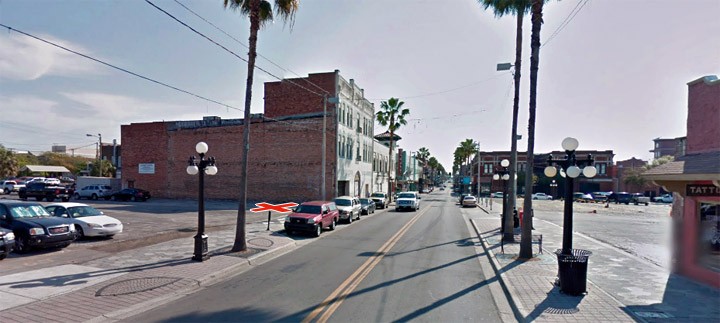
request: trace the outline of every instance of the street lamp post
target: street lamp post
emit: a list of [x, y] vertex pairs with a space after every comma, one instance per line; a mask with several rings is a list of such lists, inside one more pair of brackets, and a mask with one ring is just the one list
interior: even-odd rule
[[557, 194], [557, 187], [558, 185], [555, 180], [552, 180], [552, 181], [550, 184], [552, 198], [554, 199], [558, 197]]
[[503, 180], [503, 204], [501, 226], [501, 231], [503, 235], [503, 240], [508, 241], [513, 241], [514, 237], [512, 227], [512, 225], [506, 227], [506, 223], [508, 220], [508, 188], [508, 181], [510, 178], [508, 167], [510, 166], [510, 162], [506, 159], [504, 159], [499, 164], [500, 168], [495, 170], [495, 174], [493, 176], [493, 180]]
[[559, 264], [558, 276], [560, 284], [561, 290], [566, 293], [576, 295], [584, 293], [586, 289], [587, 261], [592, 252], [585, 250], [573, 250], [572, 246], [573, 208], [573, 191], [574, 179], [580, 176], [581, 172], [587, 178], [593, 178], [598, 172], [593, 165], [593, 156], [588, 154], [587, 159], [580, 159], [576, 158], [575, 151], [579, 144], [576, 138], [567, 137], [562, 142], [562, 146], [567, 156], [563, 159], [553, 159], [552, 154], [548, 160], [548, 164], [543, 173], [548, 177], [555, 177], [558, 171], [555, 165], [559, 166], [561, 175], [565, 177], [565, 186], [562, 249], [556, 251]]
[[192, 260], [201, 262], [209, 257], [208, 252], [207, 235], [204, 234], [205, 225], [204, 202], [204, 174], [213, 175], [217, 174], [218, 169], [215, 165], [216, 162], [214, 157], [204, 158], [208, 150], [208, 145], [204, 142], [199, 142], [196, 146], [196, 151], [199, 155], [199, 162], [196, 162], [196, 156], [190, 156], [186, 172], [191, 175], [199, 174], [198, 212], [198, 230], [197, 234], [194, 238], [194, 253]]
[[99, 172], [99, 177], [102, 177], [102, 135], [98, 132], [97, 136], [92, 134], [86, 134], [86, 136], [91, 137], [95, 137], [99, 138], [97, 153], [98, 164]]

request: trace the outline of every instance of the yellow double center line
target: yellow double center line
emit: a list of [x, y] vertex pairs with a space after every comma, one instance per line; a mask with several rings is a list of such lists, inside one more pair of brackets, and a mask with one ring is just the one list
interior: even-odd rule
[[317, 322], [322, 323], [326, 322], [329, 318], [343, 302], [347, 296], [355, 290], [355, 289], [381, 260], [384, 256], [399, 240], [420, 217], [430, 209], [427, 206], [409, 221], [378, 250], [375, 255], [370, 257], [332, 293], [309, 314], [302, 322], [308, 323], [315, 319], [320, 313], [324, 313], [318, 318]]

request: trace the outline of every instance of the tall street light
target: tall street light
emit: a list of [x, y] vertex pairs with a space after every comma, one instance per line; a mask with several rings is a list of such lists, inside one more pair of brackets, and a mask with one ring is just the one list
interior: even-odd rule
[[199, 174], [198, 219], [198, 230], [197, 234], [194, 238], [194, 254], [191, 260], [199, 261], [201, 262], [209, 257], [208, 252], [207, 235], [204, 234], [205, 226], [204, 201], [204, 174], [213, 175], [217, 174], [218, 170], [215, 164], [215, 157], [204, 158], [208, 150], [208, 145], [204, 142], [199, 142], [196, 146], [196, 151], [199, 155], [199, 161], [196, 161], [196, 156], [190, 156], [186, 172], [191, 175]]
[[508, 241], [514, 241], [514, 236], [511, 221], [509, 224], [508, 207], [508, 182], [510, 179], [508, 168], [510, 166], [510, 162], [506, 159], [504, 159], [499, 164], [500, 168], [495, 170], [495, 174], [493, 175], [493, 179], [497, 181], [498, 180], [503, 179], [503, 204], [501, 226], [501, 231], [503, 235], [503, 240]]
[[323, 123], [322, 144], [321, 179], [321, 200], [326, 200], [326, 153], [327, 149], [326, 140], [326, 132], [327, 126], [326, 122], [327, 114], [327, 103], [334, 104], [339, 103], [339, 97], [328, 97], [326, 94], [323, 99]]
[[553, 159], [552, 154], [548, 160], [548, 164], [543, 173], [548, 177], [554, 177], [557, 173], [556, 165], [560, 167], [561, 173], [565, 178], [565, 188], [562, 249], [556, 251], [559, 265], [559, 279], [561, 290], [566, 293], [576, 295], [586, 292], [587, 261], [591, 253], [591, 251], [575, 249], [572, 248], [573, 216], [573, 191], [574, 179], [580, 176], [581, 172], [587, 178], [593, 178], [597, 173], [596, 167], [592, 166], [593, 162], [593, 158], [589, 153], [586, 159], [577, 159], [575, 153], [579, 144], [576, 138], [567, 137], [562, 142], [562, 146], [567, 156], [563, 159]]
[[[497, 71], [504, 71], [509, 70], [513, 67], [516, 67], [512, 73], [514, 78], [514, 89], [513, 112], [511, 142], [511, 148], [510, 163], [512, 167], [510, 171], [510, 188], [509, 193], [512, 199], [510, 203], [511, 212], [516, 209], [517, 199], [517, 141], [523, 137], [517, 134], [519, 107], [520, 74], [520, 64], [519, 56], [518, 55], [515, 64], [507, 63], [503, 63], [497, 64]], [[532, 170], [527, 170], [526, 175], [530, 172], [529, 176], [532, 176]]]
[[86, 134], [86, 136], [91, 137], [95, 137], [99, 138], [97, 153], [98, 164], [99, 172], [99, 177], [102, 177], [102, 159], [101, 154], [102, 156], [102, 136], [101, 134], [97, 134], [97, 136], [92, 134]]

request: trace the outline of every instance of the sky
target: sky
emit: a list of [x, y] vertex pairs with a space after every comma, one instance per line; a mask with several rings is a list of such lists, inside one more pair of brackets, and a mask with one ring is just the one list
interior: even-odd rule
[[[220, 105], [148, 81], [0, 27], [0, 143], [7, 148], [36, 152], [49, 151], [52, 145], [65, 145], [79, 155], [94, 156], [96, 139], [85, 134], [101, 134], [104, 143], [121, 142], [120, 126], [128, 123], [200, 119], [205, 115], [231, 119], [243, 117], [247, 63], [198, 35], [144, 1], [0, 0], [0, 23], [149, 78], [224, 104]], [[377, 109], [389, 97], [399, 97], [410, 110], [407, 124], [399, 130], [401, 148], [412, 151], [425, 147], [448, 169], [452, 167], [453, 151], [466, 138], [477, 140], [482, 151], [510, 150], [512, 114], [512, 75], [507, 71], [496, 71], [496, 63], [514, 62], [516, 19], [512, 16], [497, 18], [474, 0], [302, 0], [292, 28], [278, 19], [259, 32], [257, 66], [253, 88], [252, 113], [263, 112], [263, 82], [337, 70], [346, 80], [354, 79]], [[542, 30], [538, 84], [535, 152], [559, 151], [562, 138], [577, 137], [581, 149], [614, 150], [616, 161], [632, 158], [652, 159], [653, 138], [675, 138], [687, 134], [687, 83], [706, 75], [720, 75], [720, 0], [565, 0], [546, 3]], [[221, 0], [149, 0], [242, 58], [246, 58], [250, 21], [236, 12], [224, 9]], [[529, 95], [530, 17], [525, 16], [518, 133], [523, 137], [518, 143], [519, 151], [527, 150]], [[377, 124], [375, 133], [386, 131]]]

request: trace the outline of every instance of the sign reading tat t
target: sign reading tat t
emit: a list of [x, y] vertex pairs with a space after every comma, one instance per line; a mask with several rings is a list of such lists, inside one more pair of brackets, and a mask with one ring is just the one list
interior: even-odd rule
[[293, 211], [289, 208], [297, 206], [299, 204], [291, 202], [280, 204], [276, 204], [276, 205], [264, 202], [254, 204], [258, 207], [256, 208], [250, 209], [251, 212], [256, 213], [266, 211], [273, 211], [281, 213], [289, 213]]

